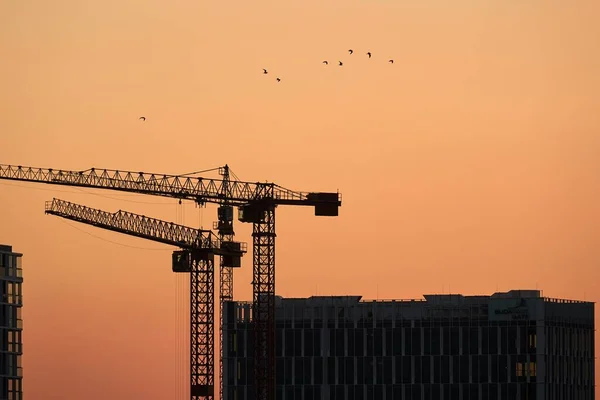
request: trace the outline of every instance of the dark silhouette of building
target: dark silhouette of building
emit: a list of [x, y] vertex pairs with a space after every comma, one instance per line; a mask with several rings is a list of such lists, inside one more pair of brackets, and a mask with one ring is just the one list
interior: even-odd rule
[[22, 254], [12, 252], [12, 246], [0, 245], [0, 359], [0, 400], [22, 400], [22, 368], [21, 364], [22, 352], [22, 320], [21, 316], [22, 304], [22, 285], [23, 281], [21, 263]]
[[[313, 297], [298, 299], [276, 298], [276, 379], [278, 400], [476, 400], [523, 399], [527, 400], [594, 399], [594, 303], [545, 298], [536, 290], [515, 290], [489, 296], [425, 295], [423, 300], [393, 301], [362, 301], [360, 296]], [[224, 400], [253, 400], [252, 379], [253, 336], [251, 326], [251, 303], [228, 301], [225, 305], [224, 340]]]

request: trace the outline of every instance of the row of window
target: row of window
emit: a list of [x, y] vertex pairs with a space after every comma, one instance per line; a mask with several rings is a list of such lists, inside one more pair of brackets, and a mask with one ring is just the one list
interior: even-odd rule
[[16, 379], [8, 378], [10, 379], [3, 378], [5, 379], [0, 379], [0, 399], [23, 400], [22, 389], [23, 391], [22, 379], [18, 378]]
[[[475, 355], [498, 354], [536, 354], [537, 336], [535, 328], [516, 327], [453, 328], [436, 328], [340, 329], [325, 330], [317, 329], [285, 329], [276, 331], [276, 355], [289, 357], [312, 356], [373, 356], [396, 355]], [[247, 343], [252, 331], [241, 330], [229, 333], [229, 351], [231, 356], [239, 356], [248, 355]]]
[[22, 306], [23, 304], [22, 296], [18, 295], [10, 294], [3, 294], [0, 298], [0, 303], [3, 303], [11, 305]]
[[22, 293], [22, 283], [20, 282], [14, 282], [5, 280], [1, 280], [0, 283], [0, 293], [10, 295], [21, 295]]
[[2, 347], [0, 347], [0, 353], [4, 352], [13, 353], [22, 353], [23, 351], [23, 345], [20, 343], [2, 343]]
[[14, 268], [0, 267], [0, 277], [18, 278], [22, 278], [23, 274], [22, 269], [18, 268]]
[[22, 329], [22, 309], [20, 306], [7, 304], [0, 304], [0, 330], [8, 328], [11, 329]]
[[[396, 303], [387, 303], [374, 305], [367, 303], [358, 303], [354, 305], [333, 307], [329, 306], [312, 306], [305, 304], [297, 307], [285, 306], [276, 310], [276, 319], [279, 326], [286, 329], [299, 328], [360, 328], [379, 327], [383, 328], [400, 327], [446, 327], [453, 326], [458, 327], [481, 326], [512, 326], [535, 325], [536, 321], [527, 319], [489, 320], [488, 304], [473, 305], [469, 310], [459, 307], [432, 308], [431, 306], [424, 307], [420, 310], [421, 314], [417, 319], [406, 319], [405, 308]], [[235, 324], [247, 324], [252, 318], [252, 304], [241, 302], [231, 302], [226, 304], [226, 324], [232, 324], [232, 329]], [[414, 310], [410, 315], [414, 315]]]
[[[425, 301], [413, 301], [397, 302], [393, 301], [371, 302], [358, 302], [341, 306], [321, 305], [313, 306], [306, 303], [294, 306], [288, 305], [278, 310], [283, 319], [298, 321], [315, 319], [313, 320], [338, 321], [352, 319], [359, 319], [370, 321], [385, 319], [391, 320], [394, 315], [397, 321], [403, 321], [406, 310], [414, 311], [415, 305], [420, 303], [425, 306], [420, 309], [423, 317], [432, 320], [436, 319], [483, 318], [488, 316], [488, 304], [482, 303], [472, 305], [468, 308], [451, 306], [433, 307]], [[236, 319], [241, 321], [249, 317], [243, 308], [250, 309], [249, 305], [238, 303], [236, 310]]]
[[22, 377], [22, 356], [19, 354], [4, 353], [0, 353], [2, 355], [2, 359], [0, 363], [0, 375], [5, 375], [17, 377]]
[[593, 349], [594, 333], [592, 329], [587, 329], [564, 327], [549, 326], [545, 328], [546, 336], [547, 346], [551, 354], [562, 355], [566, 355], [592, 357], [594, 356]]
[[[12, 305], [0, 305], [0, 316], [6, 316], [10, 318], [22, 319], [22, 308], [20, 307], [16, 307]], [[2, 320], [0, 318], [0, 328], [2, 327], [2, 323], [1, 325]]]
[[[481, 328], [415, 328], [367, 329], [335, 329], [331, 330], [309, 329], [285, 329], [276, 331], [276, 356], [325, 356], [329, 355], [342, 356], [425, 355], [457, 355], [506, 354], [535, 354], [538, 342], [535, 327], [483, 327]], [[593, 357], [593, 330], [562, 327], [549, 327], [544, 329], [547, 335], [546, 344], [551, 354], [584, 357]], [[229, 347], [232, 356], [248, 355], [245, 344], [251, 334], [250, 330], [231, 331]]]
[[[490, 320], [487, 315], [481, 318], [455, 318], [437, 319], [425, 317], [420, 317], [420, 319], [398, 319], [394, 320], [389, 318], [376, 320], [350, 319], [330, 320], [314, 319], [292, 320], [287, 319], [283, 320], [278, 316], [276, 320], [277, 329], [301, 329], [318, 328], [339, 329], [366, 328], [364, 329], [377, 328], [418, 328], [422, 327], [439, 328], [443, 328], [454, 327], [458, 328], [481, 327], [536, 326], [537, 320], [514, 319], [508, 320]], [[234, 324], [230, 314], [226, 318], [226, 324], [232, 329], [247, 324], [247, 321], [238, 321]]]
[[9, 254], [4, 253], [0, 253], [0, 277], [22, 277], [22, 260], [20, 256], [19, 257]]
[[0, 352], [7, 352], [22, 353], [22, 332], [13, 330], [0, 329]]
[[[276, 399], [281, 400], [395, 400], [401, 399], [406, 400], [498, 400], [502, 399], [521, 400], [531, 400], [536, 399], [536, 384], [532, 383], [513, 384], [472, 384], [424, 385], [347, 385], [315, 386], [310, 385], [276, 386]], [[225, 400], [254, 400], [253, 387], [230, 387], [225, 390]], [[563, 397], [559, 399], [591, 399], [593, 395], [593, 386], [586, 388], [579, 388], [571, 393], [587, 394], [587, 397]]]
[[594, 365], [595, 359], [591, 357], [585, 360], [575, 358], [566, 356], [551, 356], [546, 358], [546, 382], [551, 383], [576, 384], [580, 385], [589, 383], [594, 373]]
[[16, 256], [12, 254], [2, 253], [0, 253], [0, 267], [11, 268], [21, 268], [22, 259], [20, 256]]
[[[352, 357], [338, 358], [277, 358], [276, 363], [276, 383], [281, 385], [340, 384], [344, 385], [361, 384], [383, 384], [460, 383], [534, 382], [537, 375], [535, 356], [424, 356], [399, 356], [375, 359], [371, 357], [359, 358]], [[252, 361], [227, 359], [226, 381], [228, 385], [246, 385], [251, 383], [252, 371]], [[589, 383], [593, 378], [590, 374], [587, 378]]]

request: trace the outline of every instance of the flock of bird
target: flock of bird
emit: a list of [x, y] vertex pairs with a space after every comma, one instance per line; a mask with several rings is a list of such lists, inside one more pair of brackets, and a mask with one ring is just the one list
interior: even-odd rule
[[[372, 56], [372, 54], [370, 51], [365, 53], [368, 56], [369, 60]], [[263, 68], [263, 74], [266, 75], [269, 73], [267, 69]], [[329, 61], [325, 60], [321, 62], [326, 65], [329, 65]], [[351, 55], [355, 52], [351, 49], [348, 50], [349, 55]], [[344, 65], [342, 61], [338, 61], [338, 66], [340, 66], [340, 67]], [[276, 77], [276, 82], [281, 82], [281, 78], [280, 77]], [[388, 62], [392, 64], [394, 63], [394, 59], [389, 59]]]
[[[365, 53], [368, 57], [369, 59], [372, 58], [372, 54], [370, 51]], [[326, 66], [330, 64], [328, 60], [325, 60], [321, 62]], [[146, 121], [146, 117], [142, 116], [138, 118], [140, 119], [139, 120], [143, 122]], [[267, 69], [263, 68], [263, 74], [266, 75], [269, 73]], [[352, 55], [355, 51], [351, 49], [348, 50], [349, 55]], [[338, 66], [341, 66], [340, 67], [344, 65], [342, 61], [338, 61]], [[395, 63], [393, 59], [390, 59], [387, 61], [391, 64]], [[280, 77], [276, 77], [276, 82], [281, 82], [281, 78]]]

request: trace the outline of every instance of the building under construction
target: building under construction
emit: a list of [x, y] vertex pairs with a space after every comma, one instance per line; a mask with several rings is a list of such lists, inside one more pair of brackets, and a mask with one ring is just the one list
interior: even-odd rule
[[[546, 298], [536, 290], [513, 290], [488, 296], [466, 296], [455, 294], [425, 295], [423, 300], [381, 301], [361, 301], [361, 296], [344, 296], [276, 299], [276, 391], [278, 400], [377, 400], [404, 399], [413, 400], [548, 399], [594, 399], [594, 303]], [[253, 369], [252, 303], [230, 301], [225, 304], [224, 327], [224, 400], [250, 400], [254, 398], [252, 373]]]
[[12, 246], [0, 245], [0, 365], [0, 400], [19, 400], [23, 399], [22, 386], [22, 368], [21, 364], [22, 352], [22, 320], [21, 316], [22, 300], [22, 282], [23, 284], [21, 261], [22, 254], [12, 252]]

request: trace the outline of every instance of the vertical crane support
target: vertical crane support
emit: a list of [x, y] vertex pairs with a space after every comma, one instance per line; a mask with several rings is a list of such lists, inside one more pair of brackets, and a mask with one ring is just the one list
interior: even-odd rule
[[214, 255], [206, 252], [192, 252], [190, 263], [190, 336], [190, 395], [192, 400], [214, 399], [214, 294]]
[[254, 329], [254, 362], [255, 384], [255, 400], [275, 400], [275, 371], [275, 242], [275, 207], [271, 206], [265, 210], [260, 222], [253, 223], [253, 319]]
[[214, 256], [212, 252], [193, 250], [184, 250], [173, 253], [173, 273], [190, 273], [190, 394], [191, 400], [214, 400], [214, 260]]
[[[220, 394], [219, 399], [223, 399], [224, 388], [223, 375], [223, 343], [224, 339], [223, 334], [223, 329], [224, 317], [223, 308], [224, 302], [233, 300], [233, 267], [239, 267], [242, 265], [232, 265], [225, 256], [221, 256], [220, 263], [220, 285], [219, 338], [219, 350], [220, 354], [219, 361], [219, 386]], [[234, 236], [233, 221], [233, 208], [230, 204], [230, 199], [232, 196], [230, 185], [230, 176], [228, 164], [223, 167], [219, 168], [219, 172], [223, 177], [221, 188], [221, 194], [224, 200], [218, 209], [218, 221], [213, 225], [213, 229], [217, 229], [220, 239], [222, 243], [233, 243]]]

